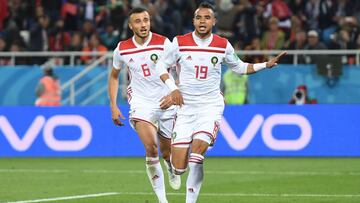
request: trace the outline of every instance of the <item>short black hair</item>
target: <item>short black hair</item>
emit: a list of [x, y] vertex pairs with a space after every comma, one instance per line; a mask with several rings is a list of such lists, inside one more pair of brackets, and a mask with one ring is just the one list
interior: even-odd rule
[[200, 3], [198, 7], [198, 9], [201, 8], [206, 8], [211, 9], [214, 13], [215, 15], [215, 7], [210, 3], [206, 1], [204, 1]]
[[132, 9], [131, 9], [128, 15], [129, 19], [131, 15], [137, 13], [148, 12], [147, 9], [140, 7], [136, 7]]

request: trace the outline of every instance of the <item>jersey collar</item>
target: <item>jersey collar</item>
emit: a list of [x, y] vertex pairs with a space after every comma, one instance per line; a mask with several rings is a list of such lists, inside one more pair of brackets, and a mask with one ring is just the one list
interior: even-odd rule
[[213, 39], [213, 34], [211, 34], [208, 38], [204, 39], [199, 38], [195, 33], [195, 32], [196, 31], [192, 32], [192, 36], [196, 44], [201, 47], [205, 47], [209, 46]]
[[135, 39], [135, 36], [132, 37], [132, 40], [135, 46], [138, 48], [146, 47], [149, 43], [151, 40], [152, 36], [152, 32], [150, 30], [149, 35], [149, 37], [148, 38], [143, 45], [138, 44]]

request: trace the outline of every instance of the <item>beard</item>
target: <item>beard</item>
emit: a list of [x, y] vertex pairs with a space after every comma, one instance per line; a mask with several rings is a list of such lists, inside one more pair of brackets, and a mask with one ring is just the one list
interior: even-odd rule
[[134, 32], [135, 35], [140, 38], [144, 39], [148, 37], [149, 35], [149, 31], [147, 31], [144, 33], [140, 32], [142, 31], [140, 31]]

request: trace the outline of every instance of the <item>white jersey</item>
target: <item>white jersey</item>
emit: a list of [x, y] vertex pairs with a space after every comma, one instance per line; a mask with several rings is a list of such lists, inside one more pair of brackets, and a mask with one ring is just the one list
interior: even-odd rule
[[175, 37], [172, 43], [171, 52], [165, 54], [165, 56], [159, 63], [157, 67], [160, 71], [169, 65], [177, 62], [180, 68], [179, 79], [180, 83], [179, 88], [186, 104], [197, 103], [197, 104], [206, 103], [210, 103], [218, 99], [220, 93], [221, 71], [221, 67], [222, 63], [226, 63], [234, 72], [241, 74], [246, 73], [247, 67], [248, 64], [241, 61], [234, 52], [234, 49], [228, 40], [217, 35], [213, 34], [208, 38], [204, 40], [200, 39], [193, 33], [189, 33], [185, 35]]
[[129, 105], [147, 105], [159, 107], [160, 102], [159, 102], [162, 97], [168, 94], [169, 90], [165, 84], [160, 80], [159, 76], [155, 70], [155, 65], [161, 57], [166, 49], [172, 44], [166, 37], [150, 32], [149, 39], [143, 45], [139, 45], [135, 40], [134, 37], [119, 43], [113, 54], [113, 67], [119, 70], [127, 67], [129, 75], [129, 84], [127, 90]]

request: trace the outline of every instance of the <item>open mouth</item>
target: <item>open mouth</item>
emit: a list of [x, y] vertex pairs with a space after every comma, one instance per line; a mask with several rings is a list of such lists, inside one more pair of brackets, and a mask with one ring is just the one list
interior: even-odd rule
[[139, 31], [143, 34], [146, 34], [147, 33], [147, 29], [142, 29]]
[[199, 30], [201, 31], [205, 31], [206, 30], [206, 26], [199, 26]]

